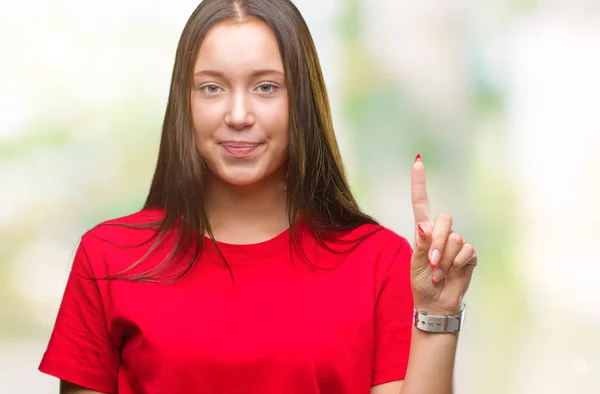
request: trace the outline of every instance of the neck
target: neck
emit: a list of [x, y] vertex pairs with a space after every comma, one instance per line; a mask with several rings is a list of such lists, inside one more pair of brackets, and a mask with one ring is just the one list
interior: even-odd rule
[[211, 175], [208, 176], [206, 200], [211, 228], [216, 240], [223, 242], [235, 244], [246, 244], [262, 242], [272, 238], [286, 230], [289, 226], [287, 211], [285, 179], [284, 174], [276, 173], [257, 184], [245, 186], [237, 186], [226, 183]]

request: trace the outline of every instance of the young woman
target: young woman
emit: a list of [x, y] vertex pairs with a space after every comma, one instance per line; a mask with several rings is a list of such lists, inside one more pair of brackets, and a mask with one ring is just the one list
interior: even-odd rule
[[189, 393], [332, 394], [432, 394], [451, 393], [455, 354], [463, 309], [462, 300], [477, 260], [474, 248], [452, 230], [452, 217], [443, 213], [433, 221], [429, 211], [423, 164], [419, 155], [412, 168], [412, 197], [415, 220], [414, 254], [408, 241], [384, 228], [360, 211], [347, 183], [333, 131], [327, 95], [313, 41], [301, 15], [289, 0], [204, 0], [190, 17], [178, 46], [156, 170], [144, 209], [130, 216], [104, 222], [82, 236], [49, 344], [39, 369], [61, 379], [60, 393], [179, 394]]

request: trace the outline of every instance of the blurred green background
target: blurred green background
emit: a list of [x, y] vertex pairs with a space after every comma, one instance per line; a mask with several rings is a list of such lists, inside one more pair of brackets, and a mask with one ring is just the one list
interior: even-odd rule
[[[364, 209], [389, 227], [412, 240], [413, 227], [409, 185], [411, 163], [420, 152], [428, 171], [428, 187], [434, 212], [449, 212], [455, 217], [455, 229], [478, 247], [480, 263], [467, 298], [468, 318], [460, 344], [456, 376], [457, 394], [600, 393], [600, 270], [597, 247], [600, 236], [600, 110], [600, 2], [592, 0], [546, 1], [521, 0], [447, 1], [397, 0], [296, 0], [314, 35], [329, 89], [337, 135], [354, 190]], [[30, 1], [5, 4], [0, 15], [0, 393], [57, 392], [57, 381], [35, 371], [54, 322], [75, 246], [81, 235], [98, 222], [137, 211], [143, 203], [153, 173], [177, 39], [197, 0], [150, 1], [132, 0], [93, 2], [58, 0], [54, 2]]]

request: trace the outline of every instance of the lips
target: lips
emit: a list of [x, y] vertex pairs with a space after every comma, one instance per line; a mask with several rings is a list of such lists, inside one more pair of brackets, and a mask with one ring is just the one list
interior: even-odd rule
[[250, 142], [244, 141], [225, 141], [227, 142], [222, 142], [221, 145], [231, 148], [254, 148], [261, 144], [259, 143]]
[[258, 148], [262, 143], [257, 143], [242, 141], [228, 141], [220, 144], [226, 152], [230, 155], [234, 157], [240, 158], [248, 156]]

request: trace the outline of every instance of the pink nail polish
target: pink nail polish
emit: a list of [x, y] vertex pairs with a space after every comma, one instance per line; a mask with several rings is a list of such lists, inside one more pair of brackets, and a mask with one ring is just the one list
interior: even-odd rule
[[433, 274], [432, 281], [434, 284], [439, 284], [443, 278], [444, 276], [444, 271], [440, 269], [436, 269]]
[[433, 268], [435, 268], [439, 262], [440, 256], [440, 251], [437, 249], [433, 249], [430, 254], [430, 266]]

